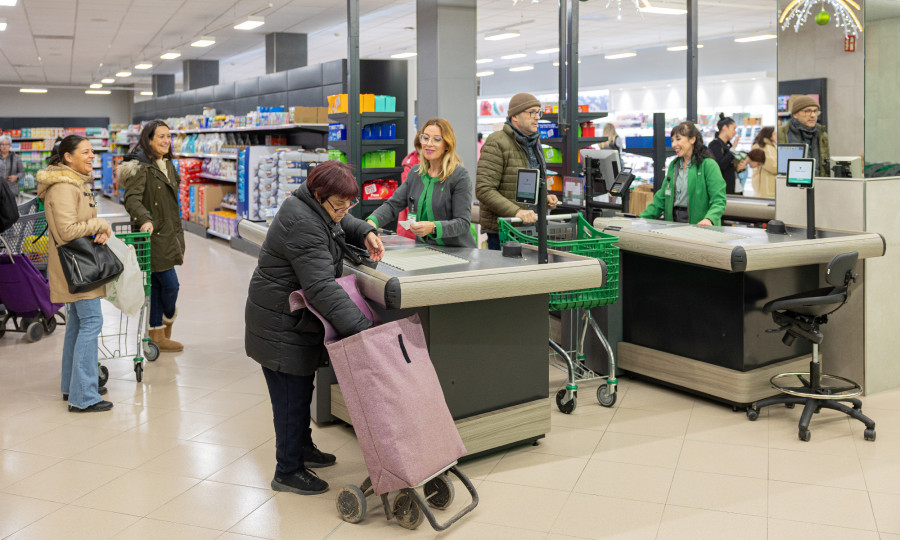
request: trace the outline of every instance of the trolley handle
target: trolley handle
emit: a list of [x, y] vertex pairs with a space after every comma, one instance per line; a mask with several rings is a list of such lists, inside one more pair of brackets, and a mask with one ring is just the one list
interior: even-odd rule
[[[565, 221], [577, 217], [578, 214], [555, 214], [553, 215], [548, 215], [546, 219], [549, 221]], [[522, 219], [513, 217], [514, 218], [507, 218], [503, 217], [499, 218], [510, 223], [514, 224], [519, 223], [523, 223]]]

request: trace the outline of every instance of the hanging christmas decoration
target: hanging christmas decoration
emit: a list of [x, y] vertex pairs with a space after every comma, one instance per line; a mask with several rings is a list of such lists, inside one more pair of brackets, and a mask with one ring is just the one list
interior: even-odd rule
[[[792, 0], [780, 15], [779, 22], [783, 31], [792, 27], [796, 32], [805, 23], [815, 6], [821, 5], [821, 9], [814, 17], [816, 24], [825, 26], [833, 18], [836, 26], [842, 29], [845, 37], [856, 36], [864, 30], [854, 10], [860, 11], [860, 5], [853, 0]], [[826, 4], [831, 7], [834, 14], [830, 15], [825, 9]]]

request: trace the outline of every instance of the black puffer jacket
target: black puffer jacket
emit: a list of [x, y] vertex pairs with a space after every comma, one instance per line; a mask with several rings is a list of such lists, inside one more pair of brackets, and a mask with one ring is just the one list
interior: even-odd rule
[[366, 235], [375, 229], [365, 222], [347, 214], [340, 223], [334, 223], [325, 210], [315, 199], [304, 184], [283, 203], [269, 229], [250, 283], [245, 311], [245, 344], [246, 354], [268, 369], [296, 375], [310, 375], [327, 360], [322, 323], [307, 309], [290, 312], [289, 293], [302, 288], [311, 305], [327, 319], [341, 336], [350, 336], [366, 329], [372, 325], [335, 280], [342, 274], [342, 241], [362, 247]]

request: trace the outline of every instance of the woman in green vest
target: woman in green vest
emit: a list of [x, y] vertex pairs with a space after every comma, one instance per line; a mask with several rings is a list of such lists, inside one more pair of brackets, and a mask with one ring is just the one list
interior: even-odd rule
[[647, 218], [695, 224], [703, 226], [721, 225], [721, 217], [726, 207], [726, 186], [720, 168], [703, 142], [702, 135], [692, 122], [685, 121], [673, 128], [671, 134], [671, 145], [677, 156], [670, 165], [666, 176], [661, 187], [656, 193], [650, 205], [639, 215], [643, 218]]

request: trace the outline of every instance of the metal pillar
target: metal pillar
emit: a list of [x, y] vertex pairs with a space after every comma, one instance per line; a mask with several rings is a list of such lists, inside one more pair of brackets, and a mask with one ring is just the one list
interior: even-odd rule
[[361, 177], [361, 129], [359, 96], [360, 92], [359, 27], [359, 0], [347, 0], [348, 60], [348, 115], [349, 125], [347, 125], [348, 155], [348, 163], [353, 169], [359, 181]]
[[566, 91], [567, 97], [566, 110], [569, 126], [564, 139], [565, 150], [564, 155], [564, 173], [573, 176], [577, 176], [579, 167], [578, 156], [578, 132], [579, 128], [578, 115], [578, 62], [579, 0], [566, 0], [568, 4], [566, 45], [567, 51], [567, 62], [566, 66], [567, 78], [567, 86]]
[[687, 79], [687, 120], [697, 123], [698, 118], [698, 50], [697, 46], [698, 42], [698, 0], [687, 0]]

